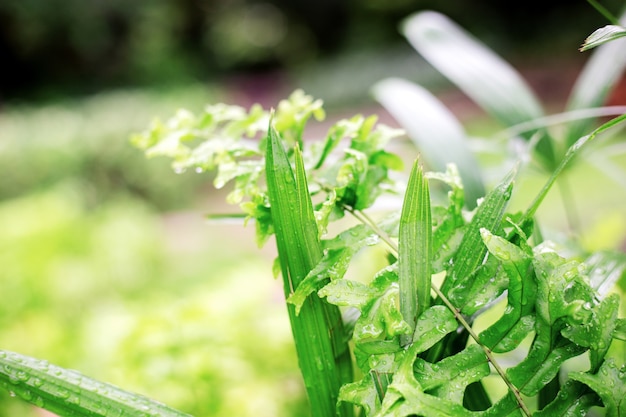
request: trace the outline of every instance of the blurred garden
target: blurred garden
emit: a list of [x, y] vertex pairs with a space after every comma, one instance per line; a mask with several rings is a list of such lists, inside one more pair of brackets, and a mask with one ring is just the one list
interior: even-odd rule
[[[359, 113], [380, 115], [380, 120], [395, 127], [400, 124], [373, 96], [371, 87], [388, 76], [414, 81], [434, 92], [462, 122], [469, 137], [482, 137], [472, 144], [491, 186], [502, 172], [496, 136], [506, 128], [491, 118], [418, 54], [399, 31], [400, 24], [410, 13], [435, 9], [466, 29], [518, 69], [543, 101], [547, 112], [560, 112], [589, 54], [577, 51], [584, 38], [607, 21], [585, 1], [467, 2], [416, 0], [317, 1], [185, 0], [117, 1], [2, 0], [0, 8], [0, 194], [0, 348], [40, 358], [151, 397], [195, 416], [302, 416], [308, 413], [305, 390], [299, 374], [280, 281], [273, 278], [272, 266], [276, 252], [271, 242], [260, 250], [255, 244], [254, 227], [240, 222], [207, 222], [207, 214], [232, 213], [238, 209], [223, 202], [228, 191], [213, 188], [213, 173], [174, 172], [167, 158], [148, 158], [128, 141], [132, 134], [143, 131], [156, 117], [166, 121], [179, 107], [200, 113], [206, 104], [222, 102], [248, 107], [257, 102], [269, 109], [298, 88], [324, 101], [329, 121]], [[555, 191], [539, 213], [554, 238], [576, 234], [578, 244], [588, 250], [624, 250], [626, 239], [626, 159], [621, 135], [610, 142], [621, 152], [610, 164], [583, 164], [568, 176], [575, 219], [567, 218], [561, 196]], [[45, 412], [4, 392], [0, 390], [0, 417], [45, 416]], [[511, 204], [524, 208], [547, 176], [531, 169], [519, 185], [521, 192]], [[626, 106], [624, 76], [616, 89], [607, 95], [606, 105]], [[418, 154], [404, 137], [395, 146], [408, 158]], [[321, 135], [330, 122], [311, 122], [309, 135]], [[623, 1], [603, 1], [605, 7], [617, 13]]]

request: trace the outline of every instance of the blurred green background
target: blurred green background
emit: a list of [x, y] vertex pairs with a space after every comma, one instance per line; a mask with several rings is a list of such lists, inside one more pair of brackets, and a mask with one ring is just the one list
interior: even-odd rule
[[[257, 100], [270, 107], [296, 87], [326, 101], [332, 118], [360, 112], [380, 112], [368, 93], [373, 82], [393, 75], [415, 80], [439, 93], [474, 133], [498, 130], [411, 50], [398, 31], [399, 22], [409, 14], [426, 8], [446, 13], [526, 73], [550, 106], [558, 107], [585, 57], [575, 51], [586, 35], [607, 22], [584, 1], [541, 2], [368, 0], [364, 1], [204, 1], [183, 0], [117, 1], [3, 0], [0, 4], [0, 294], [0, 347], [42, 358], [153, 397], [197, 416], [303, 416], [306, 410], [279, 282], [272, 279], [273, 248], [256, 249], [251, 226], [205, 223], [204, 214], [237, 210], [222, 204], [224, 193], [212, 189], [209, 174], [173, 174], [167, 160], [149, 160], [128, 144], [129, 134], [144, 129], [154, 117], [166, 118], [181, 106], [199, 112], [205, 103], [222, 101], [247, 106]], [[613, 213], [621, 197], [594, 217], [583, 217], [589, 229], [605, 231], [589, 247], [618, 247], [626, 227], [624, 216]], [[0, 391], [0, 417], [44, 415], [39, 411]], [[563, 211], [547, 213], [558, 225]], [[608, 1], [603, 3], [614, 11], [622, 1]]]

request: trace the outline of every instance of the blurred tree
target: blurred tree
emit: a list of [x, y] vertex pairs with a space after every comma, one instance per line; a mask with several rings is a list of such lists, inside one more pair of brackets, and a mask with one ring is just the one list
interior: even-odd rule
[[[110, 87], [128, 85], [159, 85], [202, 80], [233, 70], [263, 70], [305, 64], [324, 54], [337, 54], [357, 48], [382, 48], [392, 43], [405, 43], [398, 32], [398, 24], [407, 15], [418, 10], [433, 9], [448, 15], [483, 40], [507, 50], [543, 45], [550, 49], [567, 38], [569, 47], [576, 47], [583, 36], [606, 22], [586, 1], [557, 0], [550, 2], [527, 0], [523, 2], [427, 0], [251, 0], [136, 0], [131, 3], [121, 0], [98, 1], [70, 0], [1, 0], [0, 5], [0, 95], [1, 100], [58, 94], [87, 93]], [[603, 0], [604, 7], [617, 12], [623, 0]]]

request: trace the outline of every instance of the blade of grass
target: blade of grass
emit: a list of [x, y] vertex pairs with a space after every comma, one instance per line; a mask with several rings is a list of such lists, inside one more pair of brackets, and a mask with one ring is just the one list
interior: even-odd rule
[[[430, 205], [430, 199], [428, 183], [418, 162], [415, 160], [407, 187], [400, 219], [398, 248], [399, 252], [398, 264], [398, 273], [400, 292], [400, 310], [406, 322], [414, 329], [417, 318], [430, 306], [431, 271], [432, 253], [432, 231]], [[412, 342], [413, 335], [407, 335], [400, 340], [403, 345], [407, 345]]]
[[[266, 173], [272, 220], [275, 230], [279, 258], [286, 299], [290, 296], [304, 278], [322, 258], [322, 251], [307, 185], [301, 153], [297, 147], [295, 153], [296, 168], [294, 173], [280, 138], [270, 121], [267, 143], [266, 158]], [[337, 400], [341, 385], [352, 380], [352, 365], [339, 308], [327, 303], [314, 293], [306, 299], [298, 315], [292, 303], [287, 305], [300, 368], [309, 398], [312, 416], [336, 417], [338, 411]], [[352, 407], [348, 404], [342, 404], [339, 408], [339, 415], [348, 417], [353, 414]]]
[[164, 417], [191, 417], [190, 415], [166, 406], [156, 401], [143, 396], [125, 391], [113, 385], [101, 382], [87, 377], [73, 370], [68, 370], [51, 364], [46, 361], [37, 359], [12, 352], [0, 350], [0, 385], [13, 394], [39, 407], [63, 416], [72, 417], [92, 417], [125, 416], [147, 417], [156, 415]]

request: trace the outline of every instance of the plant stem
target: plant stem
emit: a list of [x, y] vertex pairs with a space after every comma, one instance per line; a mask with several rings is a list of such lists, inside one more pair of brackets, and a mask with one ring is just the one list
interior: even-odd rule
[[558, 185], [567, 219], [568, 227], [574, 235], [580, 231], [580, 220], [571, 188], [568, 180], [567, 175], [562, 175], [557, 184]]
[[619, 25], [620, 24], [619, 20], [603, 6], [601, 4], [594, 0], [587, 0], [590, 5], [592, 6], [602, 15], [610, 22], [615, 25]]
[[[473, 330], [471, 326], [460, 312], [436, 286], [431, 283], [431, 286], [436, 295], [441, 299], [446, 306], [454, 315], [456, 319], [467, 332], [470, 336], [483, 350], [488, 360], [513, 394], [520, 408], [525, 416], [531, 417], [531, 413], [524, 401], [519, 390], [510, 381], [506, 375], [504, 369], [499, 365], [494, 356], [492, 351], [481, 343], [478, 336]], [[381, 230], [370, 217], [363, 212], [355, 210], [350, 207], [343, 207], [357, 219], [371, 228], [389, 247], [397, 255], [399, 252], [397, 244], [391, 240], [387, 233]]]

